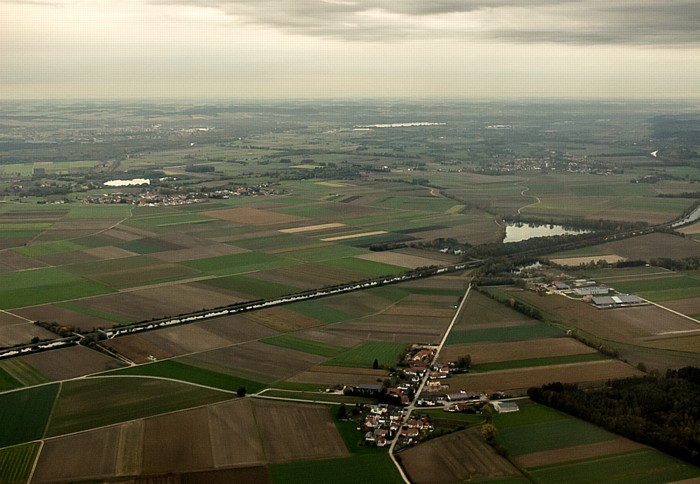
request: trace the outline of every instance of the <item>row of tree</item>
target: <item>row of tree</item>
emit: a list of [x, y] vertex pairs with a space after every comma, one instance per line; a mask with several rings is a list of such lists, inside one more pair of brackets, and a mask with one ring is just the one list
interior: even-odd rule
[[612, 381], [604, 388], [583, 390], [572, 384], [553, 383], [529, 389], [528, 394], [532, 400], [563, 411], [641, 443], [651, 446], [696, 465], [700, 465], [700, 368], [687, 367], [677, 370], [669, 370], [665, 376], [651, 376], [627, 378]]

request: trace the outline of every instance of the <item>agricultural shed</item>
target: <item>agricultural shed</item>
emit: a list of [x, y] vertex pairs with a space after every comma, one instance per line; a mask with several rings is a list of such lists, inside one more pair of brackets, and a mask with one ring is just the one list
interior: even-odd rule
[[515, 412], [519, 411], [519, 407], [516, 402], [510, 401], [495, 401], [491, 403], [495, 409], [499, 413], [508, 413]]
[[593, 286], [589, 287], [580, 287], [573, 290], [578, 295], [582, 296], [589, 295], [607, 295], [609, 292], [609, 288], [597, 286]]
[[643, 300], [637, 296], [632, 295], [618, 294], [619, 295], [611, 296], [595, 297], [591, 300], [595, 306], [599, 308], [612, 308], [621, 307], [644, 304]]

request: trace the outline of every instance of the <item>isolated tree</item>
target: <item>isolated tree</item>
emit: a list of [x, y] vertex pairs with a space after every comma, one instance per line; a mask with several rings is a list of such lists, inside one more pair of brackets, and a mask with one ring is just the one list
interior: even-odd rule
[[456, 365], [459, 369], [467, 370], [470, 368], [471, 364], [471, 356], [468, 354], [458, 358]]
[[378, 369], [379, 365], [378, 359], [375, 359], [372, 366], [373, 369]]
[[493, 424], [487, 423], [482, 425], [482, 436], [486, 442], [490, 444], [494, 442], [497, 432], [496, 428]]
[[237, 394], [239, 397], [243, 397], [246, 395], [247, 391], [245, 386], [240, 386], [237, 390]]
[[339, 405], [337, 416], [338, 420], [345, 420], [347, 417], [347, 409], [345, 405], [346, 404], [341, 403], [340, 407]]

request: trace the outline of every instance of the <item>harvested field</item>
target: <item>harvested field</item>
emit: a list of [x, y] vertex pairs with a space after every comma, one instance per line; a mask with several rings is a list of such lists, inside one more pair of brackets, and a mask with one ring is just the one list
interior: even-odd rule
[[321, 325], [320, 321], [282, 307], [276, 307], [247, 313], [243, 316], [250, 321], [270, 328], [276, 331], [285, 332], [294, 331]]
[[353, 239], [357, 238], [366, 237], [377, 235], [386, 234], [386, 231], [373, 231], [371, 232], [367, 232], [345, 235], [341, 236], [337, 236], [319, 239], [322, 241], [327, 242], [332, 242], [336, 241]]
[[700, 297], [695, 298], [682, 299], [671, 301], [667, 301], [663, 303], [664, 306], [675, 311], [688, 315], [696, 315], [700, 314]]
[[577, 460], [582, 460], [627, 452], [645, 447], [641, 444], [624, 438], [614, 440], [580, 445], [558, 449], [545, 451], [535, 452], [518, 456], [515, 460], [519, 465], [525, 468], [542, 466]]
[[256, 399], [254, 406], [255, 410], [255, 417], [266, 450], [266, 454], [271, 462], [276, 463], [302, 459], [317, 459], [348, 456], [348, 452], [344, 443], [332, 421], [327, 407], [298, 404], [285, 404]]
[[694, 224], [677, 229], [677, 232], [678, 231], [684, 234], [691, 234], [691, 235], [700, 233], [700, 223], [694, 223]]
[[392, 252], [436, 261], [442, 264], [452, 264], [459, 261], [459, 256], [447, 253], [443, 253], [438, 251], [416, 248], [402, 248], [391, 251]]
[[592, 262], [596, 262], [603, 260], [611, 264], [626, 260], [625, 258], [614, 254], [609, 254], [605, 255], [597, 255], [582, 257], [558, 258], [549, 260], [553, 263], [564, 266], [575, 267], [584, 264], [588, 264]]
[[27, 322], [22, 323], [24, 324], [16, 324], [8, 326], [0, 326], [0, 341], [2, 341], [4, 346], [12, 346], [18, 344], [26, 344], [30, 342], [32, 338], [37, 337], [41, 339], [53, 339], [57, 336], [55, 334], [43, 328]]
[[248, 225], [261, 226], [290, 223], [299, 222], [307, 218], [252, 208], [243, 207], [237, 208], [201, 212], [201, 215], [219, 219]]
[[319, 356], [257, 342], [252, 342], [233, 347], [204, 352], [188, 357], [184, 362], [196, 365], [201, 364], [205, 367], [212, 365], [224, 373], [228, 371], [253, 380], [265, 382], [288, 378], [326, 360], [326, 358]]
[[346, 226], [342, 223], [324, 223], [326, 224], [321, 224], [305, 226], [283, 229], [279, 230], [280, 232], [290, 234], [319, 231]]
[[315, 366], [310, 368], [306, 371], [298, 374], [287, 380], [288, 382], [306, 383], [333, 386], [337, 384], [344, 385], [378, 384], [378, 381], [382, 381], [388, 376], [388, 371], [357, 368], [353, 368], [326, 366]]
[[476, 291], [472, 291], [464, 309], [454, 327], [455, 330], [460, 329], [471, 329], [478, 325], [495, 323], [514, 322], [534, 322], [534, 320], [528, 318], [522, 314], [505, 305], [498, 302]]
[[63, 380], [124, 367], [124, 363], [90, 349], [83, 346], [74, 346], [65, 349], [28, 355], [22, 358], [24, 362], [29, 364], [50, 380]]
[[148, 306], [162, 305], [164, 311], [170, 308], [169, 315], [198, 310], [204, 308], [210, 308], [238, 302], [238, 299], [230, 295], [227, 291], [206, 285], [201, 285], [185, 283], [178, 283], [151, 287], [147, 287], [129, 292], [145, 301], [141, 305]]
[[311, 340], [333, 345], [345, 347], [349, 348], [350, 347], [356, 346], [362, 342], [362, 339], [347, 335], [329, 332], [330, 331], [315, 329], [310, 329], [297, 333], [298, 336]]
[[[32, 323], [25, 318], [18, 315], [19, 311], [15, 309], [12, 313], [6, 311], [0, 310], [0, 327], [5, 326], [24, 325], [22, 324]], [[12, 314], [16, 312], [18, 314]]]
[[115, 426], [104, 429], [76, 434], [62, 438], [46, 440], [39, 456], [33, 482], [64, 482], [73, 480], [94, 479], [104, 478], [114, 476], [116, 469], [116, 461], [120, 432], [120, 426]]
[[528, 388], [558, 381], [565, 383], [596, 384], [612, 379], [643, 375], [643, 373], [629, 365], [617, 360], [602, 360], [590, 362], [569, 364], [496, 371], [480, 373], [456, 375], [448, 381], [450, 387], [449, 392], [455, 392], [461, 389], [491, 393], [498, 391], [510, 391], [525, 392]]
[[401, 460], [411, 481], [417, 483], [430, 483], [461, 482], [482, 479], [490, 479], [505, 478], [509, 476], [519, 476], [520, 472], [505, 458], [497, 454], [495, 450], [484, 441], [480, 434], [480, 427], [475, 427], [429, 441], [400, 452]]
[[101, 260], [106, 260], [122, 258], [136, 256], [137, 254], [133, 252], [117, 247], [111, 246], [105, 246], [101, 247], [89, 248], [82, 251], [97, 258]]
[[362, 259], [413, 269], [420, 267], [444, 264], [442, 261], [406, 254], [390, 251], [381, 251], [355, 257]]
[[423, 318], [411, 319], [401, 316], [373, 316], [360, 320], [331, 326], [326, 329], [330, 332], [336, 332], [362, 338], [366, 340], [385, 341], [391, 342], [395, 341], [429, 343], [438, 343], [450, 321], [445, 318]]
[[525, 344], [521, 341], [498, 343], [474, 344], [460, 344], [445, 346], [440, 354], [439, 360], [443, 362], [455, 361], [466, 354], [471, 356], [473, 364], [479, 364], [502, 361], [511, 361], [535, 358], [540, 358], [595, 353], [595, 350], [572, 338], [547, 338], [543, 339], [530, 340]]

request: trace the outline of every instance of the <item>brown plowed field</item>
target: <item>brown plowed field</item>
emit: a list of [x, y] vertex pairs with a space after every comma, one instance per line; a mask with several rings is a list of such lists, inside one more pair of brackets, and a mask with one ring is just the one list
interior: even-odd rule
[[520, 475], [519, 471], [503, 457], [498, 455], [493, 448], [488, 445], [480, 435], [480, 427], [475, 427], [422, 443], [399, 453], [402, 464], [406, 470], [411, 482], [418, 483], [435, 483], [460, 482], [483, 479], [494, 479]]
[[256, 424], [256, 419], [253, 413], [252, 399], [239, 399], [217, 405], [208, 406], [205, 410], [208, 414], [208, 421], [214, 465], [215, 467], [236, 466], [251, 466], [266, 462], [266, 457]]
[[470, 354], [473, 364], [478, 364], [502, 361], [510, 361], [536, 358], [551, 357], [595, 353], [595, 350], [572, 338], [546, 338], [544, 339], [498, 343], [474, 344], [461, 344], [445, 346], [439, 356], [439, 360], [443, 362], [456, 361], [459, 357]]
[[14, 310], [14, 313], [25, 318], [32, 320], [50, 322], [59, 322], [72, 325], [77, 328], [81, 328], [88, 332], [92, 327], [110, 328], [115, 324], [110, 321], [57, 306], [48, 305], [35, 306]]
[[315, 366], [304, 372], [298, 374], [287, 381], [293, 382], [319, 384], [332, 386], [337, 384], [346, 385], [379, 384], [378, 380], [383, 381], [388, 375], [387, 370], [378, 370], [325, 366]]
[[624, 438], [614, 440], [570, 447], [521, 455], [515, 459], [520, 466], [527, 468], [561, 463], [576, 460], [582, 460], [589, 459], [627, 452], [644, 447], [643, 445]]
[[124, 363], [82, 346], [74, 346], [57, 351], [51, 351], [32, 354], [22, 357], [23, 361], [35, 368], [43, 375], [51, 380], [62, 380], [119, 368], [126, 366]]
[[269, 381], [279, 379], [286, 379], [326, 360], [326, 358], [319, 356], [257, 342], [252, 342], [232, 347], [204, 352], [187, 358], [187, 362], [202, 362], [206, 364], [212, 364], [224, 369], [234, 372], [242, 372], [259, 381]]
[[3, 346], [12, 346], [18, 344], [25, 344], [35, 336], [41, 339], [52, 339], [57, 338], [55, 334], [43, 328], [27, 322], [22, 323], [24, 324], [19, 324], [0, 326], [0, 340], [3, 344]]
[[110, 246], [101, 247], [91, 248], [82, 251], [86, 253], [95, 256], [101, 260], [105, 260], [129, 257], [133, 256], [137, 256], [138, 254], [118, 247]]
[[441, 324], [435, 325], [428, 327], [424, 324], [407, 322], [402, 324], [399, 316], [396, 322], [381, 322], [377, 320], [378, 316], [357, 321], [339, 324], [328, 327], [328, 332], [338, 332], [344, 334], [358, 337], [366, 340], [385, 341], [432, 343], [438, 343], [446, 327], [449, 323], [449, 320], [441, 320]]
[[673, 257], [677, 259], [700, 256], [700, 244], [693, 240], [668, 234], [660, 233], [653, 233], [628, 239], [611, 242], [596, 246], [597, 249], [606, 254], [618, 254], [628, 259], [636, 260], [640, 259], [647, 260], [654, 258], [658, 258], [661, 254], [673, 254]]
[[90, 262], [102, 260], [98, 257], [81, 250], [77, 251], [65, 252], [36, 257], [40, 260], [48, 265], [57, 266]]
[[48, 264], [32, 258], [18, 253], [11, 250], [8, 250], [0, 252], [0, 272], [8, 272], [44, 267]]
[[322, 325], [320, 321], [282, 307], [276, 307], [247, 313], [243, 316], [250, 321], [268, 327], [277, 331], [284, 332], [292, 331]]
[[130, 293], [144, 299], [145, 305], [154, 307], [158, 305], [164, 312], [170, 308], [170, 312], [166, 313], [171, 315], [198, 310], [205, 308], [211, 308], [234, 303], [239, 301], [224, 290], [201, 284], [186, 284], [169, 284], [135, 290]]
[[434, 260], [442, 264], [449, 264], [459, 262], [459, 256], [454, 255], [433, 250], [429, 250], [417, 248], [401, 248], [392, 252], [403, 254]]
[[438, 260], [406, 254], [402, 254], [385, 250], [384, 252], [373, 252], [369, 254], [359, 256], [356, 258], [361, 259], [370, 260], [376, 262], [380, 262], [383, 264], [389, 264], [401, 267], [406, 267], [410, 269], [414, 269], [418, 267], [424, 267], [441, 264], [442, 262]]
[[106, 478], [114, 475], [116, 470], [116, 460], [120, 431], [120, 426], [109, 427], [109, 428], [86, 432], [61, 438], [46, 440], [39, 456], [38, 463], [32, 482], [65, 482], [74, 480]]
[[228, 221], [249, 225], [260, 226], [289, 223], [307, 220], [306, 218], [278, 213], [260, 209], [241, 207], [243, 208], [236, 208], [201, 212], [201, 215]]
[[348, 455], [347, 449], [335, 426], [332, 421], [327, 407], [272, 402], [258, 399], [255, 403], [255, 417], [269, 460], [274, 463], [302, 459], [307, 460], [343, 457]]
[[183, 472], [210, 469], [214, 467], [210, 434], [206, 409], [196, 409], [187, 411], [178, 412], [153, 418], [146, 419], [143, 450], [143, 474], [155, 474], [171, 472]]
[[601, 360], [590, 362], [554, 365], [543, 367], [534, 367], [457, 375], [445, 381], [449, 386], [449, 393], [453, 393], [462, 389], [470, 391], [482, 391], [488, 393], [499, 391], [510, 391], [523, 392], [529, 388], [557, 381], [568, 383], [594, 384], [612, 379], [638, 376], [644, 374], [631, 366], [618, 360]]
[[465, 292], [470, 278], [459, 275], [446, 275], [444, 276], [438, 276], [412, 281], [402, 284], [402, 286], [438, 289], [464, 289]]
[[350, 348], [359, 345], [363, 340], [354, 336], [331, 332], [321, 329], [311, 329], [298, 333], [298, 336], [303, 338], [339, 346]]
[[[231, 344], [229, 340], [218, 336], [195, 325], [183, 325], [175, 327], [151, 332], [140, 335], [144, 341], [147, 341], [158, 354], [152, 353], [148, 353], [159, 359], [225, 347]], [[122, 340], [136, 337], [135, 336], [127, 336], [111, 340], [108, 344], [121, 352], [124, 347], [120, 344]], [[124, 355], [129, 357], [129, 352]]]
[[700, 297], [695, 298], [691, 298], [664, 302], [663, 305], [671, 309], [687, 315], [696, 315], [700, 314]]
[[227, 244], [219, 243], [212, 244], [193, 248], [188, 248], [156, 253], [151, 256], [167, 262], [178, 262], [191, 260], [249, 252], [249, 250]]

